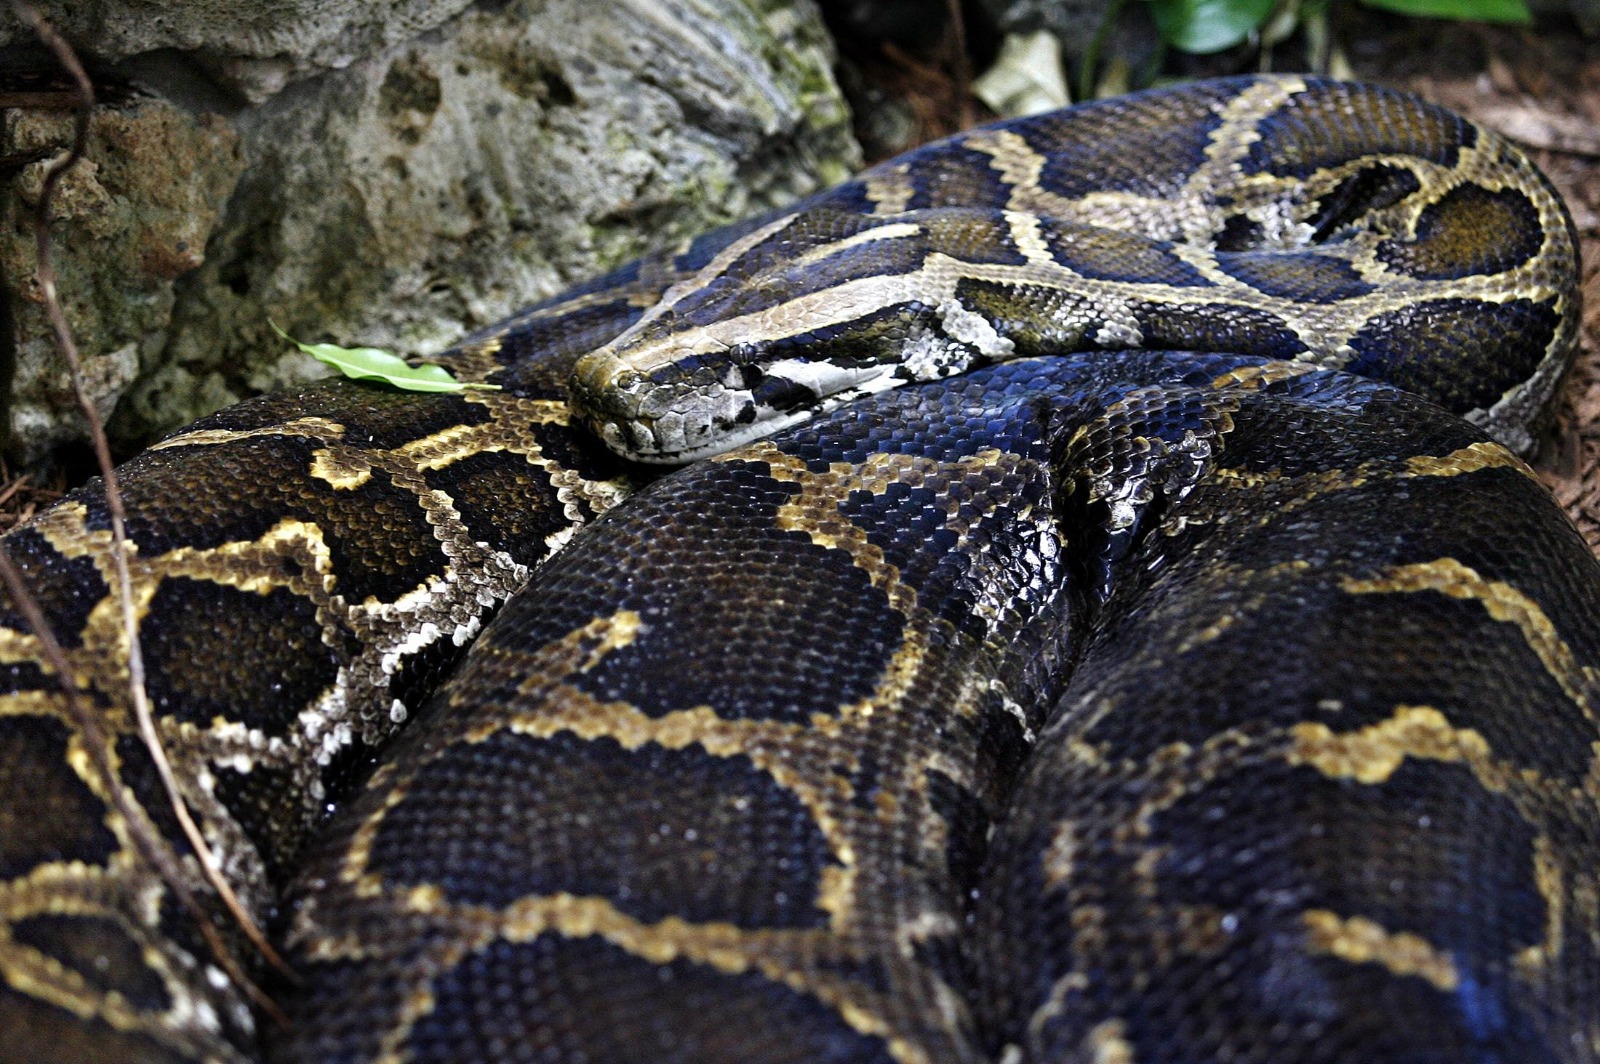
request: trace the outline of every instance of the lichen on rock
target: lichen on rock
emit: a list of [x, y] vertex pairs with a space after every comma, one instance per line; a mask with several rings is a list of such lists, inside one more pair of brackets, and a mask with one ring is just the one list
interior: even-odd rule
[[[82, 354], [89, 393], [105, 416], [137, 374], [141, 350], [158, 346], [174, 303], [174, 280], [201, 264], [206, 243], [242, 165], [237, 138], [228, 123], [214, 116], [186, 114], [158, 99], [138, 98], [115, 107], [97, 109], [92, 118], [85, 157], [61, 179], [51, 203], [52, 252], [59, 293]], [[9, 391], [10, 453], [25, 466], [43, 459], [55, 446], [81, 437], [84, 430], [65, 368], [54, 349], [36, 276], [35, 214], [47, 167], [63, 155], [72, 136], [72, 115], [61, 111], [21, 111], [4, 127], [4, 154], [43, 156], [22, 169], [0, 201], [0, 282], [8, 293], [15, 340], [13, 373]]]
[[[811, 0], [508, 0], [434, 18], [449, 2], [407, 5], [431, 13], [419, 32], [402, 38], [349, 32], [340, 40], [365, 42], [365, 53], [286, 53], [284, 70], [321, 70], [223, 118], [191, 119], [236, 130], [245, 164], [218, 223], [190, 247], [206, 260], [155, 301], [145, 331], [85, 350], [138, 355], [139, 377], [116, 408], [113, 437], [124, 450], [248, 394], [300, 384], [325, 370], [271, 334], [269, 317], [297, 337], [426, 354], [527, 304], [653, 247], [782, 203], [844, 178], [860, 159], [834, 79], [832, 46]], [[141, 70], [179, 62], [215, 70], [215, 43], [176, 38], [162, 47], [194, 50], [143, 57]], [[12, 451], [38, 457], [43, 436], [26, 443], [14, 408]], [[163, 9], [218, 12], [214, 0], [180, 0]]]

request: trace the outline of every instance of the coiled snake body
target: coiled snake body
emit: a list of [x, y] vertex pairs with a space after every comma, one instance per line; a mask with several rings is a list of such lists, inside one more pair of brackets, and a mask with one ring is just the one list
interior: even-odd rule
[[[443, 360], [504, 392], [411, 396], [347, 382], [239, 405], [179, 433], [125, 467], [137, 608], [159, 727], [192, 806], [243, 898], [280, 928], [301, 983], [279, 989], [292, 1025], [260, 1024], [134, 840], [128, 816], [155, 831], [175, 872], [208, 897], [131, 723], [102, 499], [90, 486], [8, 537], [107, 737], [120, 805], [15, 611], [0, 630], [0, 1055], [19, 1060], [241, 1060], [396, 1061], [1586, 1062], [1600, 1060], [1600, 567], [1505, 443], [1521, 450], [1571, 351], [1577, 272], [1571, 226], [1545, 182], [1501, 140], [1423, 102], [1382, 90], [1280, 76], [1205, 83], [978, 130], [889, 163], [796, 209], [637, 263], [467, 340]], [[744, 444], [634, 491], [649, 477], [593, 443], [566, 400], [573, 372], [582, 418], [630, 457], [671, 461]], [[321, 810], [377, 759], [362, 788], [308, 844]]]

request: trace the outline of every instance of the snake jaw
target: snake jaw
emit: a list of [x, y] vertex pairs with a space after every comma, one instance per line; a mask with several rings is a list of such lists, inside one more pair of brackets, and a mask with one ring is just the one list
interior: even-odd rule
[[850, 400], [906, 383], [893, 361], [852, 365], [791, 350], [738, 350], [727, 347], [708, 353], [685, 343], [672, 358], [664, 341], [649, 344], [607, 346], [581, 358], [573, 369], [570, 402], [582, 421], [615, 453], [629, 460], [650, 464], [680, 464], [720, 454], [806, 420]]
[[650, 464], [679, 464], [720, 453], [775, 430], [750, 389], [711, 365], [686, 366], [669, 361], [653, 372], [641, 371], [606, 348], [579, 359], [572, 377], [571, 404], [581, 419], [615, 453], [629, 460]]
[[750, 388], [694, 379], [672, 382], [655, 381], [628, 368], [611, 375], [609, 384], [592, 392], [594, 378], [573, 388], [573, 405], [581, 418], [612, 452], [632, 461], [658, 465], [681, 464], [721, 454], [811, 418], [815, 414], [897, 382], [881, 372], [882, 387], [833, 389], [820, 395], [806, 383], [779, 376], [758, 375], [762, 383]]

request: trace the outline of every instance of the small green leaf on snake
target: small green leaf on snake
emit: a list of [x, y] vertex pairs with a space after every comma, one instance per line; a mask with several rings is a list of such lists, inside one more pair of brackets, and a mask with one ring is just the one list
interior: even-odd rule
[[348, 348], [330, 344], [306, 344], [295, 340], [269, 319], [269, 325], [283, 338], [317, 360], [338, 370], [347, 378], [381, 381], [399, 389], [419, 392], [448, 393], [470, 389], [483, 390], [500, 390], [498, 385], [459, 381], [444, 367], [433, 364], [412, 366], [390, 351], [368, 347]]

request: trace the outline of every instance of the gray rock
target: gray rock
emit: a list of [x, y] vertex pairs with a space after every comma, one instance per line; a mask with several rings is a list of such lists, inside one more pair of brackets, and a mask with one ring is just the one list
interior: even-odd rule
[[[84, 54], [110, 63], [161, 50], [177, 50], [200, 64], [216, 79], [253, 102], [260, 102], [292, 81], [327, 70], [345, 67], [362, 57], [435, 29], [467, 8], [473, 0], [275, 0], [270, 5], [229, 0], [34, 0], [36, 8]], [[20, 24], [8, 8], [0, 6], [0, 46], [32, 43], [32, 33]]]
[[[200, 264], [208, 237], [243, 165], [235, 134], [227, 122], [212, 116], [190, 116], [157, 99], [141, 99], [95, 112], [86, 157], [63, 177], [52, 202], [52, 252], [62, 304], [74, 329], [89, 393], [104, 417], [138, 371], [140, 349], [165, 326], [174, 303], [174, 280]], [[0, 200], [0, 281], [9, 292], [16, 343], [10, 405], [12, 455], [26, 465], [39, 460], [58, 444], [83, 438], [85, 432], [66, 370], [54, 347], [35, 273], [34, 215], [46, 169], [71, 139], [71, 115], [58, 111], [19, 111], [5, 129], [3, 153], [46, 156], [25, 167]]]
[[[784, 202], [845, 177], [859, 162], [846, 111], [831, 74], [831, 47], [810, 0], [514, 0], [474, 8], [434, 30], [324, 75], [296, 83], [233, 118], [247, 162], [200, 268], [179, 280], [169, 320], [99, 351], [137, 350], [142, 374], [117, 408], [113, 437], [125, 448], [254, 392], [298, 384], [326, 371], [272, 334], [268, 317], [297, 338], [428, 354], [516, 309], [656, 246]], [[13, 418], [13, 450], [36, 458], [45, 443]]]

